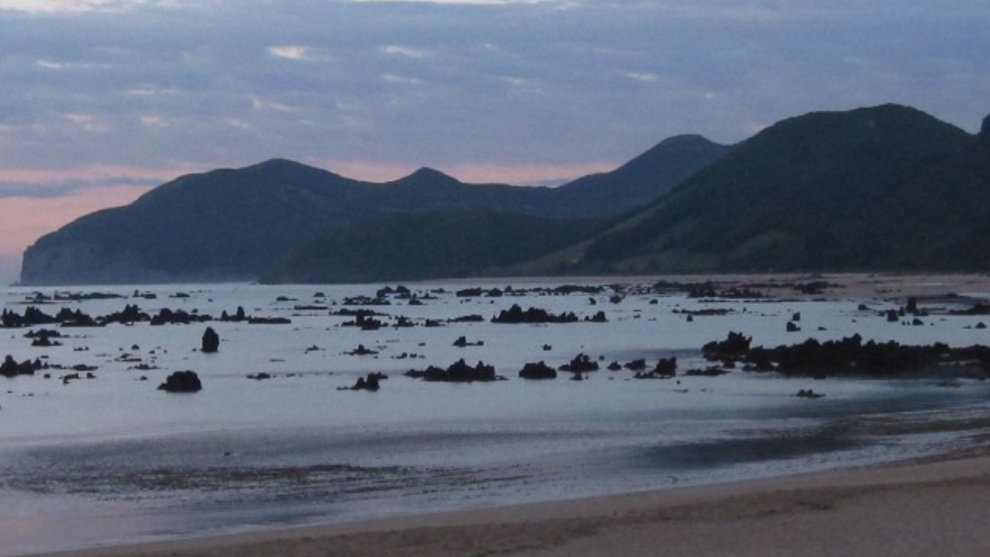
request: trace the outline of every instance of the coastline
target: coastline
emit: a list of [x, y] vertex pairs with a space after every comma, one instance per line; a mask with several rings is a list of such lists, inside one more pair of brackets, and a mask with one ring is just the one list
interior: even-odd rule
[[[846, 419], [837, 431], [848, 438], [860, 436], [884, 446], [883, 439], [918, 434], [962, 433], [968, 444], [964, 451], [942, 456], [819, 472], [806, 471], [771, 479], [754, 479], [578, 499], [519, 504], [441, 513], [430, 511], [405, 516], [304, 526], [264, 526], [245, 524], [234, 532], [211, 520], [189, 519], [189, 523], [215, 527], [192, 531], [177, 529], [175, 540], [141, 542], [143, 538], [120, 532], [119, 514], [111, 517], [87, 539], [69, 544], [21, 546], [49, 557], [118, 557], [126, 554], [153, 557], [363, 555], [449, 556], [462, 555], [552, 556], [673, 554], [752, 555], [780, 554], [825, 555], [930, 554], [943, 551], [953, 555], [984, 554], [990, 540], [980, 523], [990, 498], [990, 453], [986, 449], [990, 420], [984, 413], [986, 392], [938, 386], [938, 395], [960, 392], [960, 400], [978, 399], [979, 413], [952, 414], [922, 412], [913, 399], [873, 420]], [[807, 277], [831, 283], [824, 293], [795, 293], [791, 285], [801, 277], [767, 276], [721, 276], [724, 286], [744, 288], [769, 283], [767, 302], [776, 304], [842, 301], [852, 307], [859, 300], [884, 307], [903, 304], [908, 296], [917, 296], [925, 305], [971, 304], [990, 296], [990, 275], [854, 275]], [[108, 489], [119, 484], [99, 484], [101, 478], [126, 478], [112, 494], [123, 493], [157, 468], [107, 468], [103, 475], [68, 475], [71, 465], [52, 473], [65, 486], [94, 484]], [[821, 313], [834, 321], [824, 321], [806, 306], [797, 306], [805, 311], [804, 324], [828, 324], [830, 331], [841, 331], [842, 322], [872, 319], [898, 334], [918, 332], [924, 342], [927, 328], [902, 327], [903, 323], [888, 324], [873, 310]], [[209, 451], [189, 452], [203, 459], [197, 470], [226, 470], [234, 465], [246, 446], [261, 446], [255, 442], [224, 447], [223, 459]], [[815, 383], [816, 390], [827, 390], [828, 398], [795, 414], [803, 418], [826, 419], [827, 405], [843, 403], [842, 383]], [[955, 339], [986, 335], [968, 326], [982, 317], [951, 318], [959, 323], [930, 320], [930, 330], [952, 334]], [[375, 400], [340, 398], [351, 416], [363, 416], [377, 404], [390, 405], [400, 398], [381, 400], [399, 391], [389, 389]], [[715, 384], [692, 383], [684, 392], [657, 390], [666, 404], [673, 405], [728, 381]], [[237, 392], [256, 402], [270, 392], [231, 374], [226, 384], [241, 380]], [[789, 382], [776, 391], [770, 390], [768, 401], [793, 400], [793, 391], [806, 384]], [[269, 463], [262, 469], [270, 473], [308, 473], [311, 467], [305, 459], [284, 469]], [[629, 478], [610, 463], [590, 486], [602, 486], [612, 478]], [[335, 482], [331, 473], [297, 489], [307, 495]], [[54, 520], [36, 529], [44, 539], [70, 529]], [[208, 486], [226, 486], [231, 477], [223, 472], [201, 476]], [[696, 453], [724, 464], [727, 456], [702, 445]], [[64, 551], [47, 551], [53, 547], [80, 547], [100, 542], [129, 544]], [[788, 438], [788, 446], [809, 450], [808, 439]], [[439, 389], [416, 391], [417, 400], [433, 400]], [[294, 408], [317, 408], [309, 398], [292, 399]], [[516, 402], [539, 390], [531, 386], [511, 395]], [[123, 337], [116, 344], [149, 343], [144, 337]], [[910, 420], [886, 420], [886, 415], [912, 411]], [[112, 447], [107, 454], [131, 454], [125, 443]], [[11, 404], [31, 400], [36, 406], [46, 401], [43, 397], [15, 399], [9, 396]], [[324, 387], [319, 375], [311, 375], [304, 385]], [[651, 489], [664, 483], [660, 480], [627, 489]], [[63, 456], [57, 451], [47, 455], [54, 462], [69, 462]], [[199, 399], [187, 409], [214, 408]], [[354, 347], [353, 338], [328, 351]], [[146, 461], [158, 467], [157, 456], [145, 452]], [[777, 320], [771, 324], [775, 335], [784, 334]], [[371, 512], [358, 516], [385, 516], [374, 507]], [[790, 307], [780, 306], [779, 315], [791, 315]], [[241, 355], [235, 362], [262, 360]], [[699, 325], [723, 323], [699, 318]], [[778, 317], [765, 310], [764, 322]], [[225, 396], [211, 401], [222, 403], [235, 397]], [[617, 327], [634, 321], [616, 319]], [[139, 329], [133, 328], [116, 331], [123, 335]], [[788, 454], [777, 454], [777, 460], [789, 460]], [[223, 354], [235, 353], [233, 342]], [[345, 379], [328, 379], [327, 383], [343, 383]], [[224, 377], [218, 377], [212, 385], [223, 384]], [[222, 391], [210, 388], [205, 397]], [[626, 397], [626, 390], [610, 389]], [[761, 470], [775, 470], [760, 462]], [[252, 344], [241, 339], [240, 348]], [[480, 400], [464, 396], [460, 401]], [[767, 457], [765, 448], [755, 451]], [[478, 421], [492, 414], [479, 414]]]
[[203, 538], [41, 554], [45, 557], [208, 557], [281, 555], [291, 557], [314, 556], [422, 556], [501, 555], [513, 557], [671, 554], [716, 555], [923, 555], [937, 552], [952, 555], [983, 555], [990, 542], [983, 513], [990, 498], [990, 455], [964, 455], [729, 483], [609, 496], [319, 526], [296, 527]]

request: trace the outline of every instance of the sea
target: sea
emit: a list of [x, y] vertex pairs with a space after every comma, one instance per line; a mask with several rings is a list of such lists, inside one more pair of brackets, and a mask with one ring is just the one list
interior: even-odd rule
[[[0, 378], [0, 556], [133, 543], [692, 486], [881, 463], [957, 452], [987, 437], [980, 421], [990, 407], [990, 384], [974, 379], [790, 378], [735, 369], [721, 376], [688, 376], [686, 370], [708, 368], [700, 347], [736, 331], [752, 337], [752, 345], [773, 346], [859, 335], [868, 340], [960, 346], [990, 343], [984, 316], [950, 314], [952, 299], [915, 323], [887, 320], [883, 312], [903, 306], [904, 300], [793, 296], [696, 297], [640, 279], [552, 279], [496, 279], [348, 285], [188, 284], [55, 288], [8, 287], [0, 290], [4, 310], [21, 314], [30, 306], [52, 315], [65, 308], [98, 318], [134, 306], [153, 316], [165, 310], [214, 319], [182, 324], [114, 323], [99, 327], [42, 326], [0, 329], [0, 355], [48, 364], [34, 374]], [[428, 382], [403, 375], [409, 370], [448, 366], [459, 360], [492, 365], [505, 381], [463, 383]], [[554, 380], [522, 380], [518, 374], [525, 363], [565, 364], [582, 353], [602, 367], [575, 380], [564, 371]], [[513, 305], [578, 316], [577, 323], [495, 324], [491, 319]], [[609, 371], [607, 364], [676, 357], [678, 376], [667, 379], [636, 379], [632, 370]], [[204, 387], [196, 393], [169, 393], [158, 388], [172, 372], [194, 370]], [[34, 346], [26, 334], [44, 327], [58, 331], [54, 346]], [[377, 391], [349, 389], [370, 372], [385, 374]], [[200, 350], [205, 328], [212, 327], [222, 340], [216, 354]], [[356, 310], [371, 310], [380, 327], [356, 326]], [[975, 292], [965, 300], [990, 299], [990, 293]], [[796, 397], [800, 390], [813, 390], [820, 398]], [[239, 313], [257, 320], [219, 320]], [[584, 321], [602, 311], [606, 322]]]

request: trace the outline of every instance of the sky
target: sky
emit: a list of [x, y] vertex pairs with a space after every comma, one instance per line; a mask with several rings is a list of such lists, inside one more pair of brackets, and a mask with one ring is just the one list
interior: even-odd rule
[[692, 0], [0, 0], [0, 282], [16, 280], [22, 251], [42, 235], [96, 209], [127, 204], [155, 186], [187, 173], [250, 165], [274, 157], [289, 158], [355, 178], [385, 182], [427, 165], [469, 182], [549, 183], [615, 168], [673, 134], [698, 133], [720, 143], [737, 143], [780, 119], [817, 110], [842, 110], [891, 102], [913, 106], [974, 134], [990, 110], [990, 3], [985, 0]]

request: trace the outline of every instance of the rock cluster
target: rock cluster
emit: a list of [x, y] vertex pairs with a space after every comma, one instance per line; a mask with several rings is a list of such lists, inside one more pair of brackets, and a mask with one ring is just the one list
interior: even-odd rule
[[461, 359], [445, 369], [430, 365], [426, 370], [410, 370], [405, 373], [407, 377], [420, 378], [426, 381], [437, 382], [487, 382], [505, 380], [503, 376], [496, 375], [495, 368], [480, 361], [473, 367], [465, 363], [465, 359]]

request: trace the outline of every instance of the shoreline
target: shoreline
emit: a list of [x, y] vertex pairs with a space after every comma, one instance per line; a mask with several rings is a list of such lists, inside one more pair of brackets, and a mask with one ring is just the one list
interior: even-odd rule
[[[370, 555], [428, 556], [503, 555], [512, 557], [657, 554], [657, 547], [669, 548], [668, 554], [760, 555], [773, 554], [830, 555], [923, 554], [937, 551], [954, 555], [981, 554], [990, 542], [979, 521], [990, 498], [990, 451], [986, 450], [990, 421], [984, 414], [934, 418], [926, 414], [906, 422], [854, 420], [847, 427], [881, 440], [886, 434], [965, 432], [968, 445], [962, 452], [822, 471], [801, 471], [771, 479], [750, 479], [567, 500], [546, 501], [458, 511], [437, 512], [315, 525], [256, 525], [230, 532], [208, 519], [198, 535], [157, 541], [120, 535], [126, 545], [47, 551], [53, 545], [24, 546], [47, 550], [31, 555], [53, 557], [114, 557], [136, 555], [151, 557]], [[908, 296], [916, 296], [926, 304], [972, 303], [990, 294], [990, 275], [828, 275], [810, 278], [839, 282], [820, 294], [795, 294], [789, 284], [800, 277], [776, 275], [776, 285], [768, 289], [767, 301], [861, 300], [903, 304]], [[727, 287], [752, 287], [770, 276], [721, 276]], [[42, 536], [54, 539], [56, 530], [38, 528]], [[605, 473], [620, 479], [622, 472], [609, 467]], [[102, 532], [113, 534], [115, 526], [111, 521]], [[101, 540], [99, 530], [84, 543]], [[981, 390], [980, 407], [985, 408], [985, 392]], [[796, 446], [807, 449], [809, 445], [801, 439]], [[638, 485], [653, 489], [658, 483]]]
[[653, 554], [662, 547], [665, 554], [801, 555], [919, 555], [934, 552], [955, 555], [981, 555], [990, 544], [990, 532], [983, 527], [986, 504], [990, 499], [990, 457], [981, 450], [979, 456], [959, 455], [763, 479], [570, 500], [312, 526], [300, 526], [180, 540], [37, 554], [33, 557], [206, 557], [282, 555], [290, 557], [318, 555], [417, 556], [503, 555], [521, 557], [549, 556], [636, 555]]

